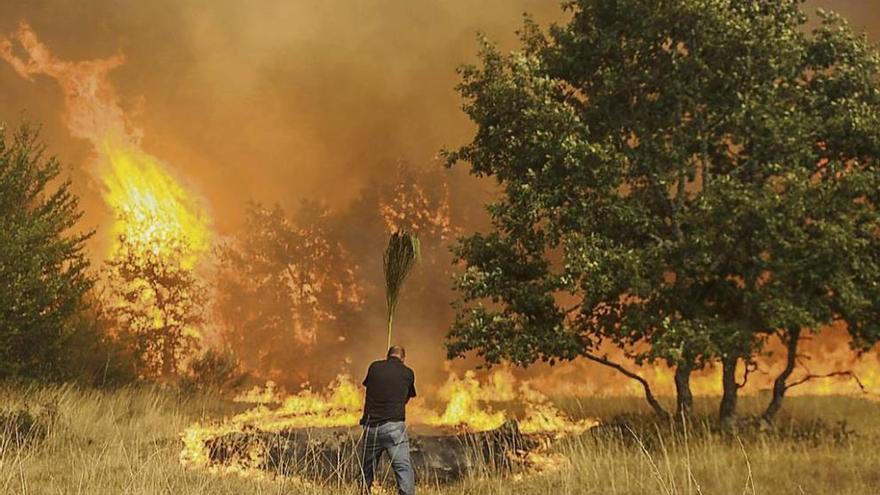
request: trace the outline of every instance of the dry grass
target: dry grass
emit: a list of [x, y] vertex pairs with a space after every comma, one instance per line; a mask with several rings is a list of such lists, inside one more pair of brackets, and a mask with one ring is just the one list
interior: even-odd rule
[[[769, 432], [747, 427], [734, 434], [717, 431], [709, 421], [701, 421], [686, 431], [678, 427], [653, 424], [638, 414], [620, 420], [618, 415], [640, 410], [642, 403], [628, 399], [596, 399], [560, 402], [570, 413], [606, 417], [610, 425], [597, 432], [564, 442], [557, 447], [571, 462], [556, 472], [515, 480], [494, 478], [476, 479], [450, 487], [419, 487], [423, 494], [683, 494], [874, 494], [880, 484], [880, 455], [876, 447], [880, 434], [880, 404], [852, 398], [808, 397], [790, 399], [786, 406], [792, 414], [777, 431]], [[248, 479], [236, 476], [216, 476], [204, 471], [183, 469], [178, 462], [180, 432], [192, 421], [201, 417], [218, 417], [231, 412], [234, 405], [207, 394], [184, 395], [171, 391], [144, 387], [107, 392], [64, 387], [19, 387], [7, 385], [0, 387], [2, 404], [0, 450], [0, 493], [31, 494], [281, 494], [304, 493], [323, 495], [356, 493], [354, 486], [313, 487], [290, 480]], [[758, 399], [746, 398], [742, 404], [745, 411], [759, 407]], [[849, 422], [847, 429], [835, 425], [840, 419]], [[708, 411], [709, 401], [699, 404]]]

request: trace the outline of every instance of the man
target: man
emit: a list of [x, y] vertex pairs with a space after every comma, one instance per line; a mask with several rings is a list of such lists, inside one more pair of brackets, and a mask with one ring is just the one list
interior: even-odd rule
[[362, 443], [363, 462], [362, 466], [364, 489], [369, 494], [377, 463], [383, 452], [387, 452], [396, 477], [399, 495], [415, 495], [414, 471], [411, 463], [408, 438], [405, 423], [405, 406], [409, 399], [416, 396], [413, 371], [405, 365], [405, 348], [393, 345], [388, 351], [386, 360], [373, 362], [370, 366], [363, 384], [366, 388], [366, 398], [363, 416], [360, 423], [365, 428]]

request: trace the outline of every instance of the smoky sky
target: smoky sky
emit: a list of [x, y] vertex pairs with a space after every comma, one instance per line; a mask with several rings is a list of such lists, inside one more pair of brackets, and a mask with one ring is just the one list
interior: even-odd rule
[[[145, 150], [162, 159], [193, 190], [203, 196], [220, 232], [239, 225], [246, 202], [254, 200], [291, 206], [307, 198], [328, 202], [331, 207], [345, 205], [370, 180], [391, 173], [399, 160], [425, 165], [434, 162], [441, 147], [463, 143], [472, 131], [455, 92], [456, 65], [475, 60], [478, 30], [512, 47], [523, 12], [531, 12], [543, 23], [561, 16], [557, 4], [527, 0], [459, 1], [201, 1], [7, 1], [0, 3], [0, 32], [11, 33], [21, 20], [29, 23], [43, 42], [59, 57], [66, 60], [105, 58], [121, 52], [127, 61], [109, 75], [131, 120], [143, 130]], [[86, 223], [106, 222], [106, 213], [95, 181], [87, 172], [92, 151], [88, 143], [71, 138], [64, 125], [62, 94], [54, 81], [41, 76], [30, 82], [18, 77], [7, 64], [0, 64], [0, 120], [13, 124], [23, 119], [42, 124], [49, 150], [72, 168], [73, 178], [87, 212]], [[464, 181], [464, 171], [451, 173]]]
[[[435, 162], [439, 149], [464, 143], [474, 130], [460, 109], [461, 102], [455, 91], [457, 65], [475, 61], [479, 31], [506, 48], [514, 48], [523, 13], [530, 12], [541, 25], [566, 19], [558, 1], [518, 0], [398, 0], [298, 1], [166, 0], [138, 1], [102, 0], [6, 0], [0, 4], [0, 32], [10, 33], [21, 20], [30, 23], [40, 38], [58, 57], [69, 60], [104, 58], [122, 52], [127, 61], [109, 75], [131, 120], [143, 129], [145, 149], [166, 162], [191, 188], [205, 198], [217, 229], [222, 232], [239, 225], [246, 202], [254, 200], [291, 206], [306, 198], [320, 200], [335, 208], [348, 203], [369, 180], [389, 174], [398, 160], [425, 165]], [[69, 166], [91, 225], [107, 221], [96, 183], [86, 170], [92, 153], [89, 144], [71, 137], [64, 126], [62, 94], [54, 81], [42, 76], [30, 82], [18, 77], [7, 64], [0, 64], [0, 119], [13, 125], [23, 119], [42, 124], [49, 150]], [[871, 0], [812, 0], [806, 8], [834, 8], [875, 39], [880, 27], [880, 11]], [[451, 172], [450, 180], [461, 188], [486, 188], [466, 178], [464, 168]]]

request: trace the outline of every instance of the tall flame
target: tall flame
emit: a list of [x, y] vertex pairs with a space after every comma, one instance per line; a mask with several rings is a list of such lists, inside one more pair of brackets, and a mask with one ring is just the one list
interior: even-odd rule
[[102, 144], [102, 153], [109, 165], [101, 177], [105, 186], [104, 199], [117, 215], [112, 234], [117, 238], [123, 238], [127, 244], [138, 250], [150, 250], [164, 258], [176, 251], [185, 253], [184, 266], [190, 268], [194, 265], [197, 255], [207, 250], [210, 240], [207, 217], [203, 211], [164, 168], [158, 160], [136, 146], [107, 139]]
[[[186, 267], [192, 267], [198, 255], [206, 250], [210, 241], [209, 220], [201, 204], [192, 198], [169, 172], [161, 161], [143, 150], [140, 144], [141, 132], [130, 123], [121, 107], [115, 90], [106, 77], [108, 72], [125, 61], [120, 53], [109, 58], [74, 62], [60, 60], [40, 41], [30, 26], [23, 22], [10, 37], [0, 37], [0, 57], [8, 62], [20, 76], [31, 81], [35, 75], [46, 75], [56, 80], [64, 93], [67, 125], [73, 135], [91, 142], [98, 156], [98, 177], [103, 185], [103, 197], [116, 216], [112, 232], [115, 239], [123, 239], [129, 249], [162, 255], [173, 249], [186, 253], [181, 261]], [[27, 59], [16, 55], [16, 47], [20, 48]], [[111, 257], [119, 246], [114, 245]]]

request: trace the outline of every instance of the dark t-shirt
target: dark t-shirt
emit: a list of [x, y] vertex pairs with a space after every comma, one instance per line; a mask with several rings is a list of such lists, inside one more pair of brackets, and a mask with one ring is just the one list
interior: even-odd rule
[[360, 424], [373, 426], [391, 421], [405, 421], [405, 405], [409, 399], [416, 396], [413, 371], [409, 368], [399, 359], [395, 357], [391, 357], [385, 360], [373, 362], [370, 366], [363, 384], [366, 388], [366, 397], [364, 411]]

